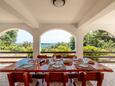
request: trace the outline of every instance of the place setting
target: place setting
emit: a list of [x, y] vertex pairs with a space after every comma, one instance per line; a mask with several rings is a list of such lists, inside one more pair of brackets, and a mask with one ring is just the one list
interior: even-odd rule
[[16, 63], [16, 69], [15, 67], [16, 70], [21, 69], [29, 69], [27, 70], [32, 69], [34, 69], [34, 63], [35, 59], [22, 59], [24, 60], [20, 60], [20, 61]]
[[86, 70], [95, 70], [95, 69], [92, 65], [96, 64], [94, 62], [87, 58], [83, 58], [81, 59], [77, 59], [79, 60], [74, 63], [77, 69]]
[[65, 68], [63, 61], [63, 59], [59, 58], [61, 59], [57, 58], [59, 59], [52, 59], [50, 60], [48, 65], [50, 66], [48, 66], [49, 68], [47, 69], [52, 70], [64, 70]]

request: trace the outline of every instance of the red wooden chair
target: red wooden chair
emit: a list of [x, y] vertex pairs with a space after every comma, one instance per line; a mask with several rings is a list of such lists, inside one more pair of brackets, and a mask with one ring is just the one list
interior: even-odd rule
[[51, 57], [62, 58], [62, 55], [58, 54], [57, 55], [55, 54]]
[[81, 72], [79, 76], [78, 80], [82, 81], [82, 86], [86, 86], [86, 81], [90, 81], [89, 80], [93, 81], [97, 81], [97, 86], [102, 86], [102, 82], [104, 77], [104, 74], [99, 72], [91, 72], [87, 73], [85, 72]]
[[26, 72], [22, 73], [12, 73], [14, 72], [8, 74], [9, 85], [11, 86], [15, 86], [16, 81], [17, 82], [21, 82], [22, 83], [23, 81], [24, 85], [25, 86], [29, 86], [29, 82], [32, 82], [31, 74], [30, 76], [29, 73]]
[[48, 56], [46, 55], [38, 55], [37, 58], [48, 58]]
[[79, 74], [78, 72], [72, 73], [71, 72], [67, 74], [68, 76], [69, 81], [70, 79], [70, 83], [74, 85], [75, 86], [76, 86], [75, 83], [74, 79], [78, 78]]
[[[44, 72], [40, 72], [42, 73], [38, 73], [32, 74], [32, 78], [38, 79], [42, 79], [42, 85], [44, 82], [45, 76]], [[44, 59], [44, 58], [48, 58], [48, 56], [46, 55], [40, 55], [40, 53], [37, 57], [37, 58]], [[38, 85], [38, 82], [37, 83]]]
[[72, 58], [76, 57], [77, 59], [77, 56], [75, 55], [68, 55], [64, 57], [67, 58]]
[[[76, 77], [77, 79], [79, 74], [78, 72], [73, 73], [69, 72], [68, 74], [68, 78], [69, 78], [71, 83], [74, 84], [76, 83], [73, 81]], [[66, 58], [73, 59], [74, 57], [78, 58], [77, 57], [76, 55], [68, 55], [64, 57]]]
[[50, 82], [56, 82], [63, 83], [63, 86], [66, 86], [66, 82], [68, 81], [68, 76], [66, 74], [58, 72], [51, 72], [47, 74], [46, 73], [45, 80], [47, 82], [47, 86], [50, 86]]

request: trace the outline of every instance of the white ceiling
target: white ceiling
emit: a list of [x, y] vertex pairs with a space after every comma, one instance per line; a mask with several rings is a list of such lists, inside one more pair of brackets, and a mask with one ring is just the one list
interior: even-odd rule
[[15, 16], [12, 15], [12, 14], [1, 8], [0, 9], [0, 23], [20, 23], [21, 22], [20, 19]]
[[81, 20], [84, 15], [85, 15], [87, 11], [91, 9], [93, 7], [97, 0], [66, 0], [66, 2], [65, 6], [61, 7], [58, 7], [60, 8], [54, 6], [51, 1], [53, 0], [33, 0], [35, 1], [31, 0], [21, 0], [24, 4], [36, 18], [38, 21], [44, 23], [44, 22], [47, 23], [76, 23], [80, 20]]
[[93, 24], [102, 25], [115, 25], [115, 10], [112, 11], [104, 16], [98, 19], [94, 22], [93, 23]]
[[[29, 25], [34, 27], [38, 27], [40, 23], [62, 24], [67, 24], [80, 23], [78, 22], [83, 21], [84, 18], [88, 16], [86, 15], [89, 14], [92, 12], [96, 14], [96, 12], [98, 13], [97, 9], [98, 10], [102, 10], [102, 6], [98, 7], [98, 3], [99, 5], [104, 4], [102, 2], [107, 3], [104, 7], [103, 5], [103, 9], [113, 1], [115, 0], [113, 0], [64, 0], [66, 1], [65, 6], [61, 7], [57, 7], [53, 6], [52, 2], [51, 1], [53, 0], [0, 0], [0, 23], [25, 23]], [[96, 8], [96, 10], [93, 10], [93, 8]], [[101, 1], [101, 4], [100, 4], [100, 1]]]

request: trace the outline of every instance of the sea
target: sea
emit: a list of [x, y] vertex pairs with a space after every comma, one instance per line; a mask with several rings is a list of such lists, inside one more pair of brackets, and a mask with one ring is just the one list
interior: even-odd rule
[[42, 43], [40, 44], [41, 48], [46, 48], [56, 45], [56, 43]]

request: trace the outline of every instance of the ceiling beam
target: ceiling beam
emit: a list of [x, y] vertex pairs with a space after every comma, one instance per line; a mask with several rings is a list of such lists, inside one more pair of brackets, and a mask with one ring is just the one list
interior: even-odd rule
[[26, 8], [20, 0], [4, 0], [7, 4], [20, 14], [22, 16], [26, 19], [25, 23], [34, 28], [38, 28], [39, 27], [39, 23], [38, 22], [33, 16], [29, 10], [27, 9]]

